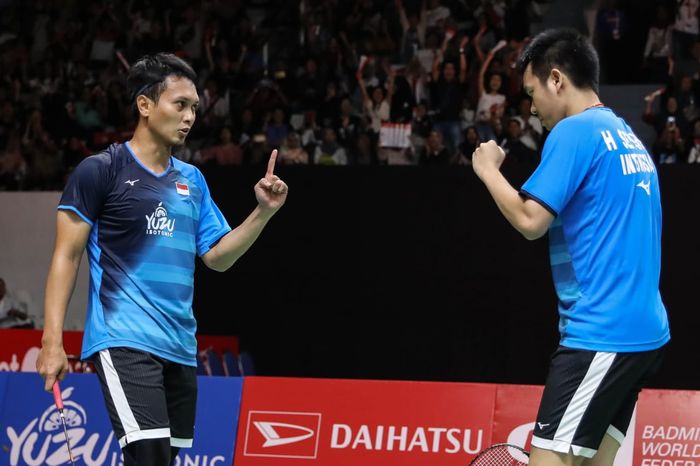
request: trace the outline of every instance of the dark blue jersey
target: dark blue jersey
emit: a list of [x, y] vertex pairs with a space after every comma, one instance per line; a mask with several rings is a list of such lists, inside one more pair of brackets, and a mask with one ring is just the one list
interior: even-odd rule
[[90, 268], [90, 289], [82, 354], [83, 359], [104, 348], [122, 346], [145, 350], [169, 360], [192, 366], [196, 365], [196, 324], [192, 310], [193, 284], [195, 255], [203, 256], [223, 236], [232, 230], [211, 197], [205, 180], [198, 168], [171, 157], [168, 169], [162, 174], [155, 174], [142, 165], [126, 143], [112, 145], [108, 149], [81, 162], [69, 179], [58, 208], [73, 211], [92, 227], [87, 246]]

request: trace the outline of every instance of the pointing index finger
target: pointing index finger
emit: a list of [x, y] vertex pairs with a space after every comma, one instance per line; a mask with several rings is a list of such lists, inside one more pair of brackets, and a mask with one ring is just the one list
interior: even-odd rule
[[269, 159], [267, 168], [266, 177], [269, 177], [274, 175], [274, 168], [276, 163], [277, 153], [278, 153], [277, 149], [276, 149], [271, 152], [270, 159]]

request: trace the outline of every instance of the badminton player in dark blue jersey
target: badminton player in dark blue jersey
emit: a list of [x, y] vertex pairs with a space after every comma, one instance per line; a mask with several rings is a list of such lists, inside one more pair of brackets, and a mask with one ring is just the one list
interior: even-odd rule
[[661, 349], [670, 339], [666, 310], [659, 294], [661, 219], [659, 184], [653, 161], [630, 127], [598, 99], [598, 56], [586, 39], [573, 30], [548, 30], [535, 37], [523, 51], [519, 61], [525, 91], [533, 100], [531, 110], [551, 132], [545, 142], [540, 165], [517, 192], [499, 172], [505, 156], [493, 140], [480, 145], [473, 154], [473, 169], [488, 189], [505, 218], [529, 240], [549, 234], [551, 268], [558, 298], [560, 345], [553, 355], [533, 434], [530, 466], [588, 465], [611, 466], [628, 427], [639, 390], [661, 360]]
[[189, 65], [174, 55], [159, 54], [142, 58], [130, 69], [127, 84], [140, 119], [132, 139], [124, 144], [116, 144], [84, 160], [71, 175], [58, 206], [56, 243], [46, 286], [45, 327], [37, 366], [47, 389], [68, 370], [62, 342], [62, 326], [83, 251], [87, 249], [90, 268], [90, 290], [81, 358], [94, 361], [113, 427], [124, 454], [124, 465], [173, 465], [178, 449], [192, 445], [196, 398], [196, 324], [192, 310], [193, 282], [196, 255], [213, 270], [225, 271], [246, 252], [287, 197], [287, 185], [273, 173], [277, 152], [273, 150], [265, 176], [253, 187], [259, 204], [241, 225], [232, 230], [212, 198], [204, 178], [198, 169], [171, 156], [173, 146], [183, 143], [194, 123], [199, 99], [195, 86], [196, 74]]

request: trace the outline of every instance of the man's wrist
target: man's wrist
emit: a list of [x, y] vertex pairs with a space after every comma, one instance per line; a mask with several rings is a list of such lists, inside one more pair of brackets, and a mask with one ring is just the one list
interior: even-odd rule
[[44, 333], [42, 337], [41, 342], [42, 346], [45, 347], [62, 348], [63, 344], [62, 333], [59, 335], [48, 334]]

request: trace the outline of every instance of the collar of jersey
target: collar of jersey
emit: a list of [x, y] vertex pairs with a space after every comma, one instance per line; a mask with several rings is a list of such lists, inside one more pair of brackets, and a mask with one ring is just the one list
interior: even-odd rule
[[169, 159], [168, 167], [162, 173], [158, 174], [155, 173], [141, 163], [141, 162], [135, 154], [127, 141], [124, 144], [132, 158], [133, 158], [138, 165], [148, 173], [157, 178], [165, 176], [170, 170], [172, 166], [172, 156]]

